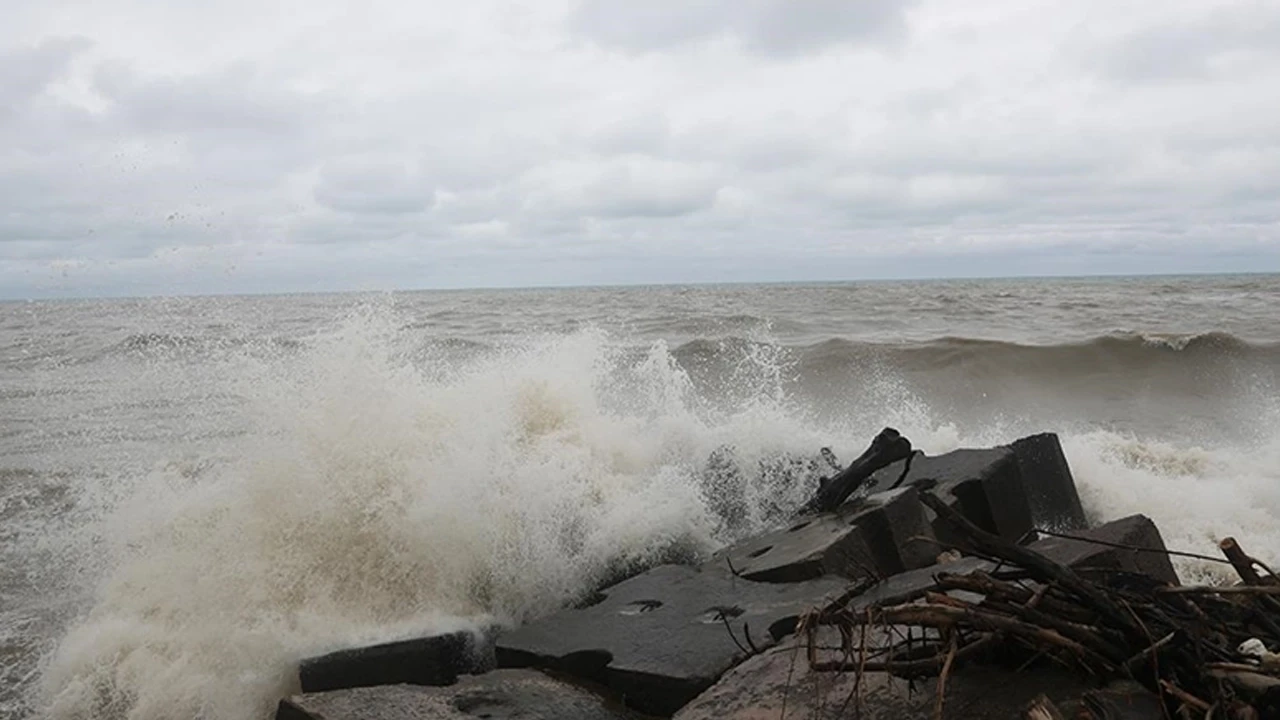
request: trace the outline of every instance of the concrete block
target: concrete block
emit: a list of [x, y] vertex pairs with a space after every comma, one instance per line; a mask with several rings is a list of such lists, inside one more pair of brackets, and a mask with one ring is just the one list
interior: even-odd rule
[[1097, 527], [1072, 532], [1077, 537], [1150, 550], [1151, 552], [1118, 548], [1072, 539], [1049, 537], [1033, 543], [1030, 547], [1051, 559], [1076, 569], [1093, 568], [1118, 570], [1142, 574], [1173, 585], [1179, 584], [1179, 580], [1168, 555], [1158, 528], [1147, 516], [1133, 515]]
[[1037, 527], [1053, 530], [1067, 531], [1086, 528], [1087, 523], [1071, 470], [1063, 452], [1058, 436], [1052, 433], [1043, 433], [1020, 439], [1008, 446], [1015, 455], [1031, 512], [1032, 520]]
[[309, 693], [347, 688], [399, 684], [438, 686], [451, 684], [457, 681], [458, 675], [486, 670], [493, 666], [492, 638], [478, 633], [457, 632], [434, 636], [344, 650], [305, 660], [300, 664], [299, 675], [302, 692]]
[[885, 576], [932, 564], [939, 548], [927, 539], [933, 536], [932, 530], [915, 488], [908, 487], [872, 495], [844, 505], [837, 512], [798, 517], [788, 528], [745, 540], [716, 554], [709, 563], [730, 566], [742, 577], [759, 582], [797, 582], [831, 574], [852, 578]]
[[585, 689], [554, 679], [535, 671], [503, 670], [480, 676], [465, 678], [449, 687], [430, 687], [407, 685], [356, 688], [294, 696], [282, 701], [277, 708], [276, 720], [457, 720], [474, 720], [480, 718], [496, 720], [630, 720], [635, 715]]
[[745, 657], [738, 644], [765, 649], [792, 632], [800, 615], [814, 608], [825, 609], [837, 602], [849, 581], [832, 576], [791, 584], [759, 583], [735, 576], [726, 569], [711, 564], [700, 568], [672, 565], [658, 567], [601, 592], [596, 604], [583, 608], [566, 610], [497, 638], [497, 659], [500, 667], [536, 667], [549, 669], [609, 687], [629, 706], [648, 714], [671, 715]]
[[[909, 461], [899, 461], [873, 475], [879, 488], [891, 487], [906, 472], [904, 485], [913, 486], [922, 492], [930, 490], [982, 528], [1015, 542], [1023, 538], [1033, 526], [1030, 508], [1023, 484], [1016, 454], [1010, 448], [962, 449], [938, 456], [928, 456], [917, 452]], [[958, 540], [949, 526], [932, 518], [935, 534], [941, 542], [954, 543]]]
[[939, 573], [962, 575], [977, 571], [992, 573], [996, 570], [996, 564], [970, 556], [955, 561], [905, 572], [886, 578], [849, 601], [849, 608], [855, 612], [874, 606], [890, 606], [905, 603], [919, 598], [925, 591], [935, 589], [936, 577]]

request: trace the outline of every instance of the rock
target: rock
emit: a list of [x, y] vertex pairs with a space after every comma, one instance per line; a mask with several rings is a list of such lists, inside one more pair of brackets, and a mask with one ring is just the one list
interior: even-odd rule
[[831, 574], [852, 578], [887, 576], [931, 564], [939, 549], [931, 540], [932, 530], [926, 516], [926, 508], [919, 502], [916, 489], [909, 487], [876, 494], [844, 505], [837, 512], [798, 517], [789, 528], [748, 539], [716, 554], [710, 563], [731, 566], [742, 577], [759, 582], [797, 582]]
[[404, 683], [416, 685], [442, 686], [456, 682], [459, 674], [477, 672], [491, 668], [493, 664], [492, 639], [482, 635], [466, 631], [344, 650], [305, 660], [300, 664], [299, 675], [302, 692], [309, 693], [340, 689]]
[[[1030, 508], [1020, 473], [1019, 463], [1014, 451], [1008, 448], [962, 449], [938, 456], [928, 456], [918, 452], [907, 461], [899, 461], [876, 473], [873, 478], [878, 488], [891, 487], [906, 472], [903, 484], [918, 488], [921, 492], [932, 489], [937, 495], [980, 527], [1015, 542], [1021, 540], [1033, 527]], [[951, 544], [960, 544], [949, 526], [937, 520], [929, 512], [935, 534], [940, 541]]]
[[[740, 664], [675, 715], [675, 720], [820, 720], [854, 717], [870, 720], [931, 720], [934, 716], [936, 679], [914, 680], [914, 684], [881, 672], [864, 672], [859, 683], [855, 672], [822, 673], [810, 671], [803, 640], [791, 637], [774, 649]], [[1022, 673], [1011, 683], [1009, 670], [970, 665], [957, 668], [948, 681], [943, 717], [952, 720], [1005, 719], [1017, 717], [1030, 700], [1043, 693], [1052, 698], [1078, 697], [1089, 683], [1063, 670], [1039, 669]], [[837, 659], [830, 653], [819, 660]], [[832, 644], [828, 638], [822, 644]]]
[[[1030, 548], [1057, 562], [1078, 570], [1091, 568], [1117, 570], [1145, 575], [1165, 583], [1177, 584], [1178, 580], [1167, 555], [1160, 552], [1138, 552], [1097, 545], [1080, 540], [1046, 538], [1031, 544]], [[934, 588], [936, 576], [940, 573], [962, 575], [977, 571], [1001, 575], [1010, 575], [1021, 572], [1008, 565], [998, 574], [996, 565], [988, 561], [972, 557], [965, 557], [956, 561], [917, 569], [888, 577], [851, 600], [850, 607], [855, 612], [874, 605], [889, 606], [909, 601]], [[1079, 537], [1163, 551], [1164, 546], [1158, 530], [1148, 517], [1135, 515], [1108, 523], [1102, 526], [1073, 533]]]
[[738, 577], [716, 565], [693, 567], [671, 565], [658, 567], [603, 591], [590, 607], [566, 610], [497, 638], [497, 659], [500, 667], [542, 667], [609, 687], [629, 706], [650, 714], [671, 715], [745, 657], [742, 647], [768, 648], [792, 632], [800, 615], [814, 608], [826, 609], [839, 600], [848, 582], [831, 576], [792, 584], [757, 583]]
[[534, 720], [619, 720], [635, 717], [632, 713], [609, 703], [593, 693], [534, 671], [518, 670], [500, 670], [482, 676], [468, 677], [449, 687], [428, 687], [409, 685], [358, 688], [302, 695], [280, 701], [275, 720], [462, 720], [476, 718]]
[[1094, 528], [1072, 532], [1077, 537], [1152, 550], [1148, 552], [1123, 549], [1090, 543], [1083, 540], [1049, 537], [1033, 543], [1031, 548], [1060, 563], [1075, 568], [1096, 568], [1118, 570], [1145, 575], [1169, 584], [1178, 585], [1179, 580], [1168, 555], [1159, 530], [1149, 518], [1143, 515], [1132, 515]]
[[1087, 523], [1075, 483], [1057, 435], [1052, 433], [1042, 433], [1017, 440], [1009, 446], [1016, 458], [1034, 524], [1041, 528], [1066, 531], [1085, 528]]
[[849, 607], [855, 613], [872, 606], [888, 606], [900, 604], [920, 597], [925, 591], [934, 589], [936, 585], [936, 576], [940, 573], [962, 575], [977, 571], [993, 573], [997, 567], [989, 561], [971, 557], [966, 557], [955, 561], [905, 572], [886, 578], [851, 600]]
[[[1121, 570], [1151, 577], [1164, 583], [1177, 584], [1178, 580], [1167, 555], [1160, 552], [1138, 552], [1097, 545], [1080, 540], [1046, 538], [1031, 544], [1030, 548], [1057, 562], [1078, 570], [1097, 569]], [[1019, 570], [1006, 564], [998, 574], [995, 563], [972, 557], [964, 557], [955, 561], [921, 568], [890, 576], [850, 600], [849, 608], [856, 612], [875, 605], [886, 606], [900, 604], [918, 598], [927, 590], [934, 589], [936, 576], [941, 573], [963, 575], [976, 571], [1002, 576], [1019, 574]], [[1158, 530], [1146, 516], [1136, 515], [1108, 523], [1100, 527], [1076, 532], [1079, 537], [1163, 551], [1164, 546]]]

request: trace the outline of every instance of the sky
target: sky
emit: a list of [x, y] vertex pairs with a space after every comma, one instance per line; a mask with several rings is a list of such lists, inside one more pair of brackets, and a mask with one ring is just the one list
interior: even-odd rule
[[5, 0], [0, 33], [0, 298], [644, 283], [832, 280], [868, 278], [1279, 271], [1280, 250], [1280, 1], [1142, 0], [432, 0], [211, 0]]

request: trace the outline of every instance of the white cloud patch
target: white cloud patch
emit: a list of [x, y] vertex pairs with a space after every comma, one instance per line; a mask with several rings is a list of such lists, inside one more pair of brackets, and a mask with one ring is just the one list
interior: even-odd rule
[[730, 38], [738, 41], [749, 50], [772, 54], [791, 55], [820, 50], [832, 44], [866, 42], [899, 37], [905, 28], [904, 13], [908, 3], [898, 0], [654, 0], [648, 2], [631, 2], [627, 0], [585, 0], [573, 15], [574, 27], [585, 35], [604, 44], [635, 50], [658, 50], [700, 40]]
[[874, 275], [1278, 269], [1280, 261], [1280, 9], [1253, 0], [1144, 2], [821, 0], [540, 0], [516, 6], [491, 0], [452, 5], [322, 0], [302, 6], [229, 0], [214, 7], [121, 0], [17, 3], [0, 27], [0, 296], [410, 287], [429, 285], [833, 278]]

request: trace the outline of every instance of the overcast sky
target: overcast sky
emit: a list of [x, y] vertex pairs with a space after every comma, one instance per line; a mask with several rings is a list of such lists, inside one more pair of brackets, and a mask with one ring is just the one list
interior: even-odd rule
[[1280, 270], [1280, 3], [1195, 0], [430, 0], [219, 0], [202, 4], [161, 0], [6, 0], [0, 25], [0, 297], [941, 276]]

